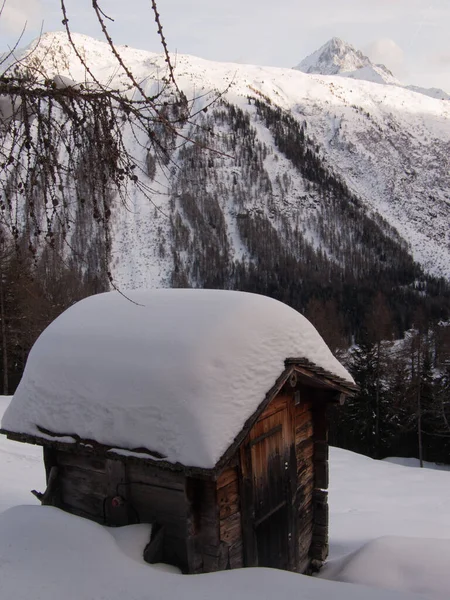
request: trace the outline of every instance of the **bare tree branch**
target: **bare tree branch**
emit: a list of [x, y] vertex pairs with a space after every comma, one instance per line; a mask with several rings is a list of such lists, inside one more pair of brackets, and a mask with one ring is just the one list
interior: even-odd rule
[[[201, 111], [207, 111], [225, 92], [188, 99], [178, 86], [155, 0], [150, 1], [162, 47], [165, 73], [139, 81], [113, 42], [107, 26], [114, 19], [105, 13], [98, 0], [92, 0], [92, 7], [117, 66], [116, 74], [124, 74], [116, 84], [112, 73], [107, 84], [100, 80], [71, 32], [65, 0], [60, 0], [62, 16], [69, 47], [86, 73], [83, 82], [73, 80], [61, 72], [49, 73], [45, 60], [52, 53], [51, 46], [46, 50], [42, 34], [29, 52], [16, 56], [17, 43], [3, 62], [6, 69], [0, 76], [0, 226], [9, 232], [14, 243], [28, 248], [32, 255], [38, 256], [42, 245], [57, 249], [64, 241], [69, 255], [76, 256], [79, 264], [83, 261], [80, 245], [73, 236], [77, 236], [81, 216], [96, 232], [104, 252], [103, 264], [108, 265], [111, 248], [110, 222], [112, 213], [120, 202], [128, 211], [130, 191], [135, 189], [161, 212], [160, 207], [153, 202], [152, 178], [148, 178], [147, 165], [149, 154], [167, 177], [179, 166], [173, 157], [180, 147], [191, 143], [207, 151], [225, 155], [209, 146], [204, 137], [191, 134], [199, 126], [195, 119]], [[105, 272], [113, 288], [111, 273]]]

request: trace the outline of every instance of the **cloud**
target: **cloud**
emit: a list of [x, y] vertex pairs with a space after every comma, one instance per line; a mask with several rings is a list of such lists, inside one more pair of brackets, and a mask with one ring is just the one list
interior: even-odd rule
[[436, 65], [446, 67], [446, 66], [450, 66], [450, 54], [439, 54], [431, 57], [431, 61]]
[[7, 0], [0, 18], [0, 25], [2, 30], [9, 34], [19, 34], [25, 25], [30, 28], [33, 28], [42, 20], [43, 10], [40, 0]]
[[374, 63], [383, 64], [395, 73], [403, 70], [404, 62], [404, 52], [394, 40], [386, 38], [382, 38], [374, 41], [364, 49], [368, 56]]

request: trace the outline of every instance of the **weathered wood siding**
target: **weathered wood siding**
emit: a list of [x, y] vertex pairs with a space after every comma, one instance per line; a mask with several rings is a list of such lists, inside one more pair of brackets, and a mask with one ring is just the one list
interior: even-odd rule
[[105, 499], [108, 495], [106, 468], [106, 459], [69, 453], [57, 450], [52, 451], [54, 463], [58, 469], [58, 479], [60, 487], [60, 507], [69, 512], [101, 523], [105, 523], [104, 505]]
[[226, 469], [219, 477], [216, 484], [217, 490], [217, 498], [219, 510], [219, 520], [220, 542], [224, 547], [227, 554], [227, 568], [239, 568], [244, 566], [241, 515], [241, 509], [238, 466]]
[[301, 572], [319, 568], [328, 555], [328, 479], [329, 475], [328, 462], [328, 433], [327, 406], [329, 402], [333, 400], [333, 392], [322, 389], [300, 387], [300, 401], [296, 406], [296, 444], [298, 484], [299, 545], [299, 567]]
[[126, 463], [126, 480], [124, 485], [118, 486], [122, 496], [126, 492], [126, 498], [132, 510], [136, 512], [140, 522], [154, 522], [164, 527], [163, 560], [171, 564], [177, 565], [184, 571], [188, 571], [188, 559], [186, 542], [187, 530], [188, 501], [186, 494], [186, 478], [182, 473], [178, 472], [162, 470], [143, 462], [141, 463]]
[[188, 536], [189, 570], [192, 573], [202, 573], [240, 567], [244, 567], [241, 522], [238, 469], [235, 465], [224, 470], [216, 481], [193, 478], [187, 478], [187, 493], [189, 501]]
[[241, 449], [242, 495], [242, 514], [245, 566], [269, 566], [294, 570], [297, 562], [297, 550], [295, 545], [297, 522], [295, 511], [296, 481], [295, 438], [293, 408], [293, 400], [290, 394], [279, 394], [268, 406], [252, 428]]
[[188, 545], [189, 573], [200, 573], [217, 571], [226, 568], [226, 562], [221, 550], [219, 523], [219, 511], [217, 503], [217, 490], [215, 481], [196, 478], [187, 478], [187, 494], [189, 502], [188, 531]]
[[298, 552], [297, 563], [297, 571], [303, 573], [309, 569], [310, 563], [310, 550], [312, 541], [314, 517], [313, 506], [313, 494], [315, 473], [314, 468], [313, 414], [311, 401], [308, 397], [308, 390], [302, 388], [300, 392], [300, 401], [295, 407], [295, 444], [297, 468], [297, 488], [296, 507], [298, 524], [297, 535]]
[[330, 398], [330, 393], [322, 393], [316, 400], [313, 406], [314, 432], [314, 468], [315, 476], [314, 481], [313, 504], [314, 524], [312, 541], [310, 554], [314, 568], [319, 568], [328, 555], [329, 541], [328, 529], [329, 525], [328, 494], [329, 473], [328, 462], [329, 449], [328, 442], [328, 433], [327, 402]]
[[44, 448], [44, 457], [47, 476], [57, 468], [57, 484], [52, 492], [53, 503], [67, 511], [108, 525], [117, 526], [138, 522], [158, 523], [163, 529], [158, 532], [158, 542], [149, 547], [149, 556], [161, 555], [161, 560], [177, 565], [186, 573], [200, 573], [247, 566], [273, 566], [303, 573], [320, 566], [328, 554], [328, 433], [326, 406], [331, 397], [329, 392], [299, 383], [293, 387], [289, 381], [259, 417], [229, 464], [216, 480], [200, 477], [186, 477], [185, 473], [160, 469], [144, 461], [122, 461], [89, 454], [74, 454], [65, 450]]
[[[57, 505], [68, 512], [111, 526], [120, 526], [136, 522], [157, 523], [164, 527], [164, 539], [162, 551], [164, 559], [186, 571], [188, 567], [187, 545], [186, 547], [188, 504], [185, 487], [185, 477], [182, 473], [161, 470], [144, 462], [134, 463], [66, 452], [45, 449], [45, 459], [47, 474], [52, 466], [57, 466], [58, 472], [59, 497]], [[113, 497], [122, 497], [125, 501], [122, 506], [114, 506]]]

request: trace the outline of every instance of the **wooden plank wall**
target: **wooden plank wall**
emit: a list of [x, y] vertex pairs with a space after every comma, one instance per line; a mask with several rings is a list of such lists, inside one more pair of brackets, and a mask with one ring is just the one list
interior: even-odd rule
[[[314, 457], [313, 420], [312, 401], [305, 399], [295, 406], [295, 443], [297, 467], [297, 490], [296, 505], [298, 521], [297, 537], [298, 541], [297, 570], [301, 573], [308, 572], [310, 564], [310, 550], [313, 537], [314, 516], [313, 507], [313, 492], [315, 484]], [[302, 395], [306, 395], [306, 390], [301, 390]]]
[[74, 454], [58, 450], [53, 452], [55, 463], [58, 468], [58, 478], [61, 494], [61, 508], [69, 512], [101, 523], [105, 523], [104, 502], [108, 495], [106, 471], [106, 459]]
[[126, 463], [126, 480], [125, 485], [119, 486], [120, 494], [125, 497], [132, 508], [137, 513], [140, 522], [157, 523], [164, 527], [163, 561], [176, 565], [184, 571], [188, 572], [188, 558], [186, 541], [187, 531], [188, 502], [186, 494], [186, 479], [183, 473], [159, 469], [147, 463], [130, 463]]
[[328, 496], [329, 471], [328, 466], [328, 457], [329, 453], [328, 436], [327, 401], [329, 398], [329, 394], [323, 392], [314, 404], [313, 416], [314, 420], [314, 467], [315, 473], [313, 499], [314, 525], [311, 549], [311, 553], [312, 564], [315, 569], [319, 568], [328, 556], [329, 540], [328, 529], [329, 525]]
[[[60, 507], [68, 512], [108, 525], [117, 526], [140, 522], [151, 523], [156, 522], [164, 527], [163, 557], [165, 561], [178, 566], [185, 572], [188, 568], [187, 545], [186, 547], [188, 505], [185, 488], [185, 476], [181, 473], [161, 470], [145, 463], [126, 463], [122, 461], [84, 455], [74, 454], [58, 450], [53, 452], [52, 461], [58, 468], [58, 480], [60, 488]], [[113, 508], [110, 500], [115, 496], [121, 496], [126, 501], [123, 507]], [[46, 462], [51, 463], [48, 456]]]
[[212, 480], [206, 480], [195, 478], [188, 478], [186, 487], [189, 504], [188, 529], [188, 547], [189, 573], [200, 573], [217, 571], [226, 568], [221, 551], [219, 528], [219, 517], [217, 503], [217, 495], [216, 482]]
[[[297, 488], [295, 445], [295, 420], [293, 394], [289, 391], [280, 394], [268, 405], [248, 434], [249, 454], [252, 484], [252, 494], [248, 501], [251, 505], [250, 523], [254, 531], [254, 540], [250, 543], [254, 545], [255, 559], [246, 563], [292, 570], [296, 569], [298, 552], [296, 545], [297, 515], [295, 503]], [[246, 557], [252, 558], [246, 548]], [[249, 537], [248, 533], [245, 537], [247, 545]]]
[[[132, 522], [156, 522], [164, 527], [164, 560], [177, 565], [185, 572], [200, 573], [244, 566], [244, 556], [241, 505], [240, 473], [238, 466], [232, 466], [223, 471], [216, 481], [185, 477], [182, 473], [160, 470], [146, 463], [125, 462], [87, 455], [79, 455], [57, 450], [46, 449], [44, 454], [47, 474], [53, 465], [58, 467], [58, 505], [65, 510], [101, 523], [120, 525]], [[309, 389], [301, 388], [302, 400], [294, 407], [295, 447], [297, 474], [293, 508], [297, 522], [297, 546], [292, 554], [295, 558], [295, 570], [308, 573], [311, 565], [318, 567], [328, 554], [328, 449], [325, 398], [312, 396]], [[260, 420], [276, 413], [286, 404], [286, 398], [280, 395], [267, 408]], [[117, 495], [125, 498], [125, 509], [110, 512], [107, 500]]]
[[222, 546], [226, 548], [227, 558], [227, 568], [240, 568], [244, 566], [242, 532], [240, 503], [239, 482], [239, 475], [237, 467], [230, 467], [223, 472], [219, 477], [217, 481], [217, 498], [219, 509], [219, 521], [220, 541]]
[[212, 572], [232, 568], [244, 567], [240, 505], [238, 467], [231, 467], [223, 471], [216, 481], [193, 478], [187, 479], [187, 491], [190, 507], [188, 534], [189, 572], [194, 573]]

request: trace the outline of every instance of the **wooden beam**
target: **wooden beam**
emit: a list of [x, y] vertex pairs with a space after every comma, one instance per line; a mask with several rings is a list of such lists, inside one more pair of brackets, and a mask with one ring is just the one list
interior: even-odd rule
[[58, 466], [53, 466], [50, 471], [48, 479], [46, 491], [43, 494], [33, 489], [31, 493], [40, 501], [42, 505], [49, 505], [56, 506], [58, 505], [57, 494], [59, 493], [58, 474]]
[[90, 443], [86, 440], [76, 440], [72, 443], [66, 442], [51, 438], [46, 438], [34, 435], [26, 434], [0, 429], [0, 434], [6, 435], [8, 439], [15, 441], [51, 448], [74, 454], [78, 454], [101, 457], [119, 461], [129, 464], [140, 464], [147, 463], [163, 470], [183, 472], [186, 476], [190, 476], [207, 480], [215, 478], [218, 470], [214, 468], [210, 469], [186, 466], [180, 463], [171, 463], [167, 461], [155, 459], [152, 454], [139, 450], [140, 456], [126, 453], [134, 451], [124, 448], [117, 448], [97, 443]]
[[164, 541], [165, 529], [162, 525], [154, 524], [152, 527], [151, 538], [144, 550], [143, 557], [145, 562], [152, 564], [163, 562], [164, 558]]
[[249, 447], [251, 447], [261, 442], [267, 438], [277, 433], [282, 431], [282, 426], [283, 425], [279, 424], [268, 431], [260, 435], [253, 439], [249, 442]]

